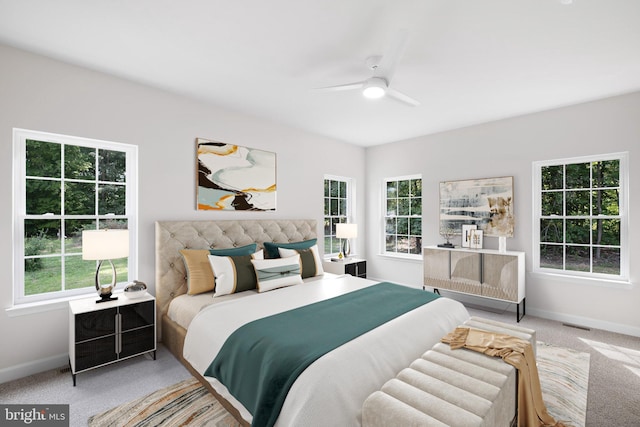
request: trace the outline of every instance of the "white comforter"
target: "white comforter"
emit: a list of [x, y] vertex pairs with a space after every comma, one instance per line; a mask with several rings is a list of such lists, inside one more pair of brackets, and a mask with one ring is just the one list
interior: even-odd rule
[[[441, 337], [466, 320], [469, 316], [463, 305], [451, 299], [440, 298], [405, 314], [353, 340], [318, 359], [301, 374], [290, 390], [279, 417], [276, 426], [360, 426], [362, 404], [367, 397], [439, 341]], [[184, 347], [184, 357], [201, 374], [206, 370], [229, 335], [237, 328], [248, 322], [270, 315], [353, 291], [377, 283], [349, 276], [340, 276], [228, 301], [207, 307], [197, 314], [189, 326]], [[216, 379], [207, 377], [217, 391], [237, 408], [247, 421], [251, 422], [252, 416]]]

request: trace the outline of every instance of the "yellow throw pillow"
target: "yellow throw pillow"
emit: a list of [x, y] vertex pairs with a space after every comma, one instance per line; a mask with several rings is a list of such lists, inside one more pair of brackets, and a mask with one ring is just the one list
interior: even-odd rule
[[206, 249], [201, 250], [193, 249], [184, 249], [179, 251], [183, 258], [187, 272], [187, 280], [188, 290], [187, 294], [194, 295], [206, 292], [213, 291], [215, 287], [215, 278], [208, 258], [210, 251]]

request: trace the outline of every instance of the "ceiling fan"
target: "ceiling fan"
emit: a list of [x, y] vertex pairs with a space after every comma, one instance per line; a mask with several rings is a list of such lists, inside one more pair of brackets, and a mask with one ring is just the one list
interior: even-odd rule
[[395, 72], [395, 68], [405, 49], [408, 38], [408, 32], [405, 30], [399, 32], [384, 55], [380, 56], [371, 56], [366, 59], [366, 65], [373, 71], [373, 75], [369, 78], [365, 80], [357, 82], [333, 86], [318, 88], [319, 91], [328, 92], [360, 89], [366, 98], [375, 99], [387, 96], [411, 106], [417, 106], [421, 103], [413, 98], [401, 92], [396, 90], [390, 86], [391, 80]]

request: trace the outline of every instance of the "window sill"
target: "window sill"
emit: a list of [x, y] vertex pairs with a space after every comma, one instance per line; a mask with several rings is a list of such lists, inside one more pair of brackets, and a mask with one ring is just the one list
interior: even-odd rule
[[584, 285], [585, 284], [610, 288], [621, 289], [633, 289], [633, 282], [626, 280], [618, 280], [598, 278], [582, 276], [576, 276], [560, 274], [555, 274], [551, 272], [541, 271], [534, 271], [530, 273], [534, 277], [542, 279], [547, 279], [552, 278], [556, 280], [568, 283]]
[[407, 254], [385, 253], [379, 253], [378, 256], [396, 260], [399, 260], [413, 262], [422, 262], [423, 258], [421, 254]]
[[[95, 297], [99, 299], [95, 292], [82, 294], [67, 297], [57, 298], [54, 300], [33, 302], [29, 303], [17, 304], [4, 310], [8, 317], [17, 317], [42, 313], [50, 311], [65, 310], [68, 308], [68, 302], [74, 300]], [[122, 292], [114, 292], [115, 295]]]

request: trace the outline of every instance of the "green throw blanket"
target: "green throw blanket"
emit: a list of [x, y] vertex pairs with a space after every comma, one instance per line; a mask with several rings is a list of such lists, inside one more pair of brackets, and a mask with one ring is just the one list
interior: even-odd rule
[[217, 378], [230, 392], [253, 416], [253, 426], [272, 426], [277, 419], [288, 392], [299, 375], [315, 360], [345, 343], [403, 314], [438, 298], [436, 294], [386, 282], [254, 321], [244, 325], [230, 335], [204, 375]]

